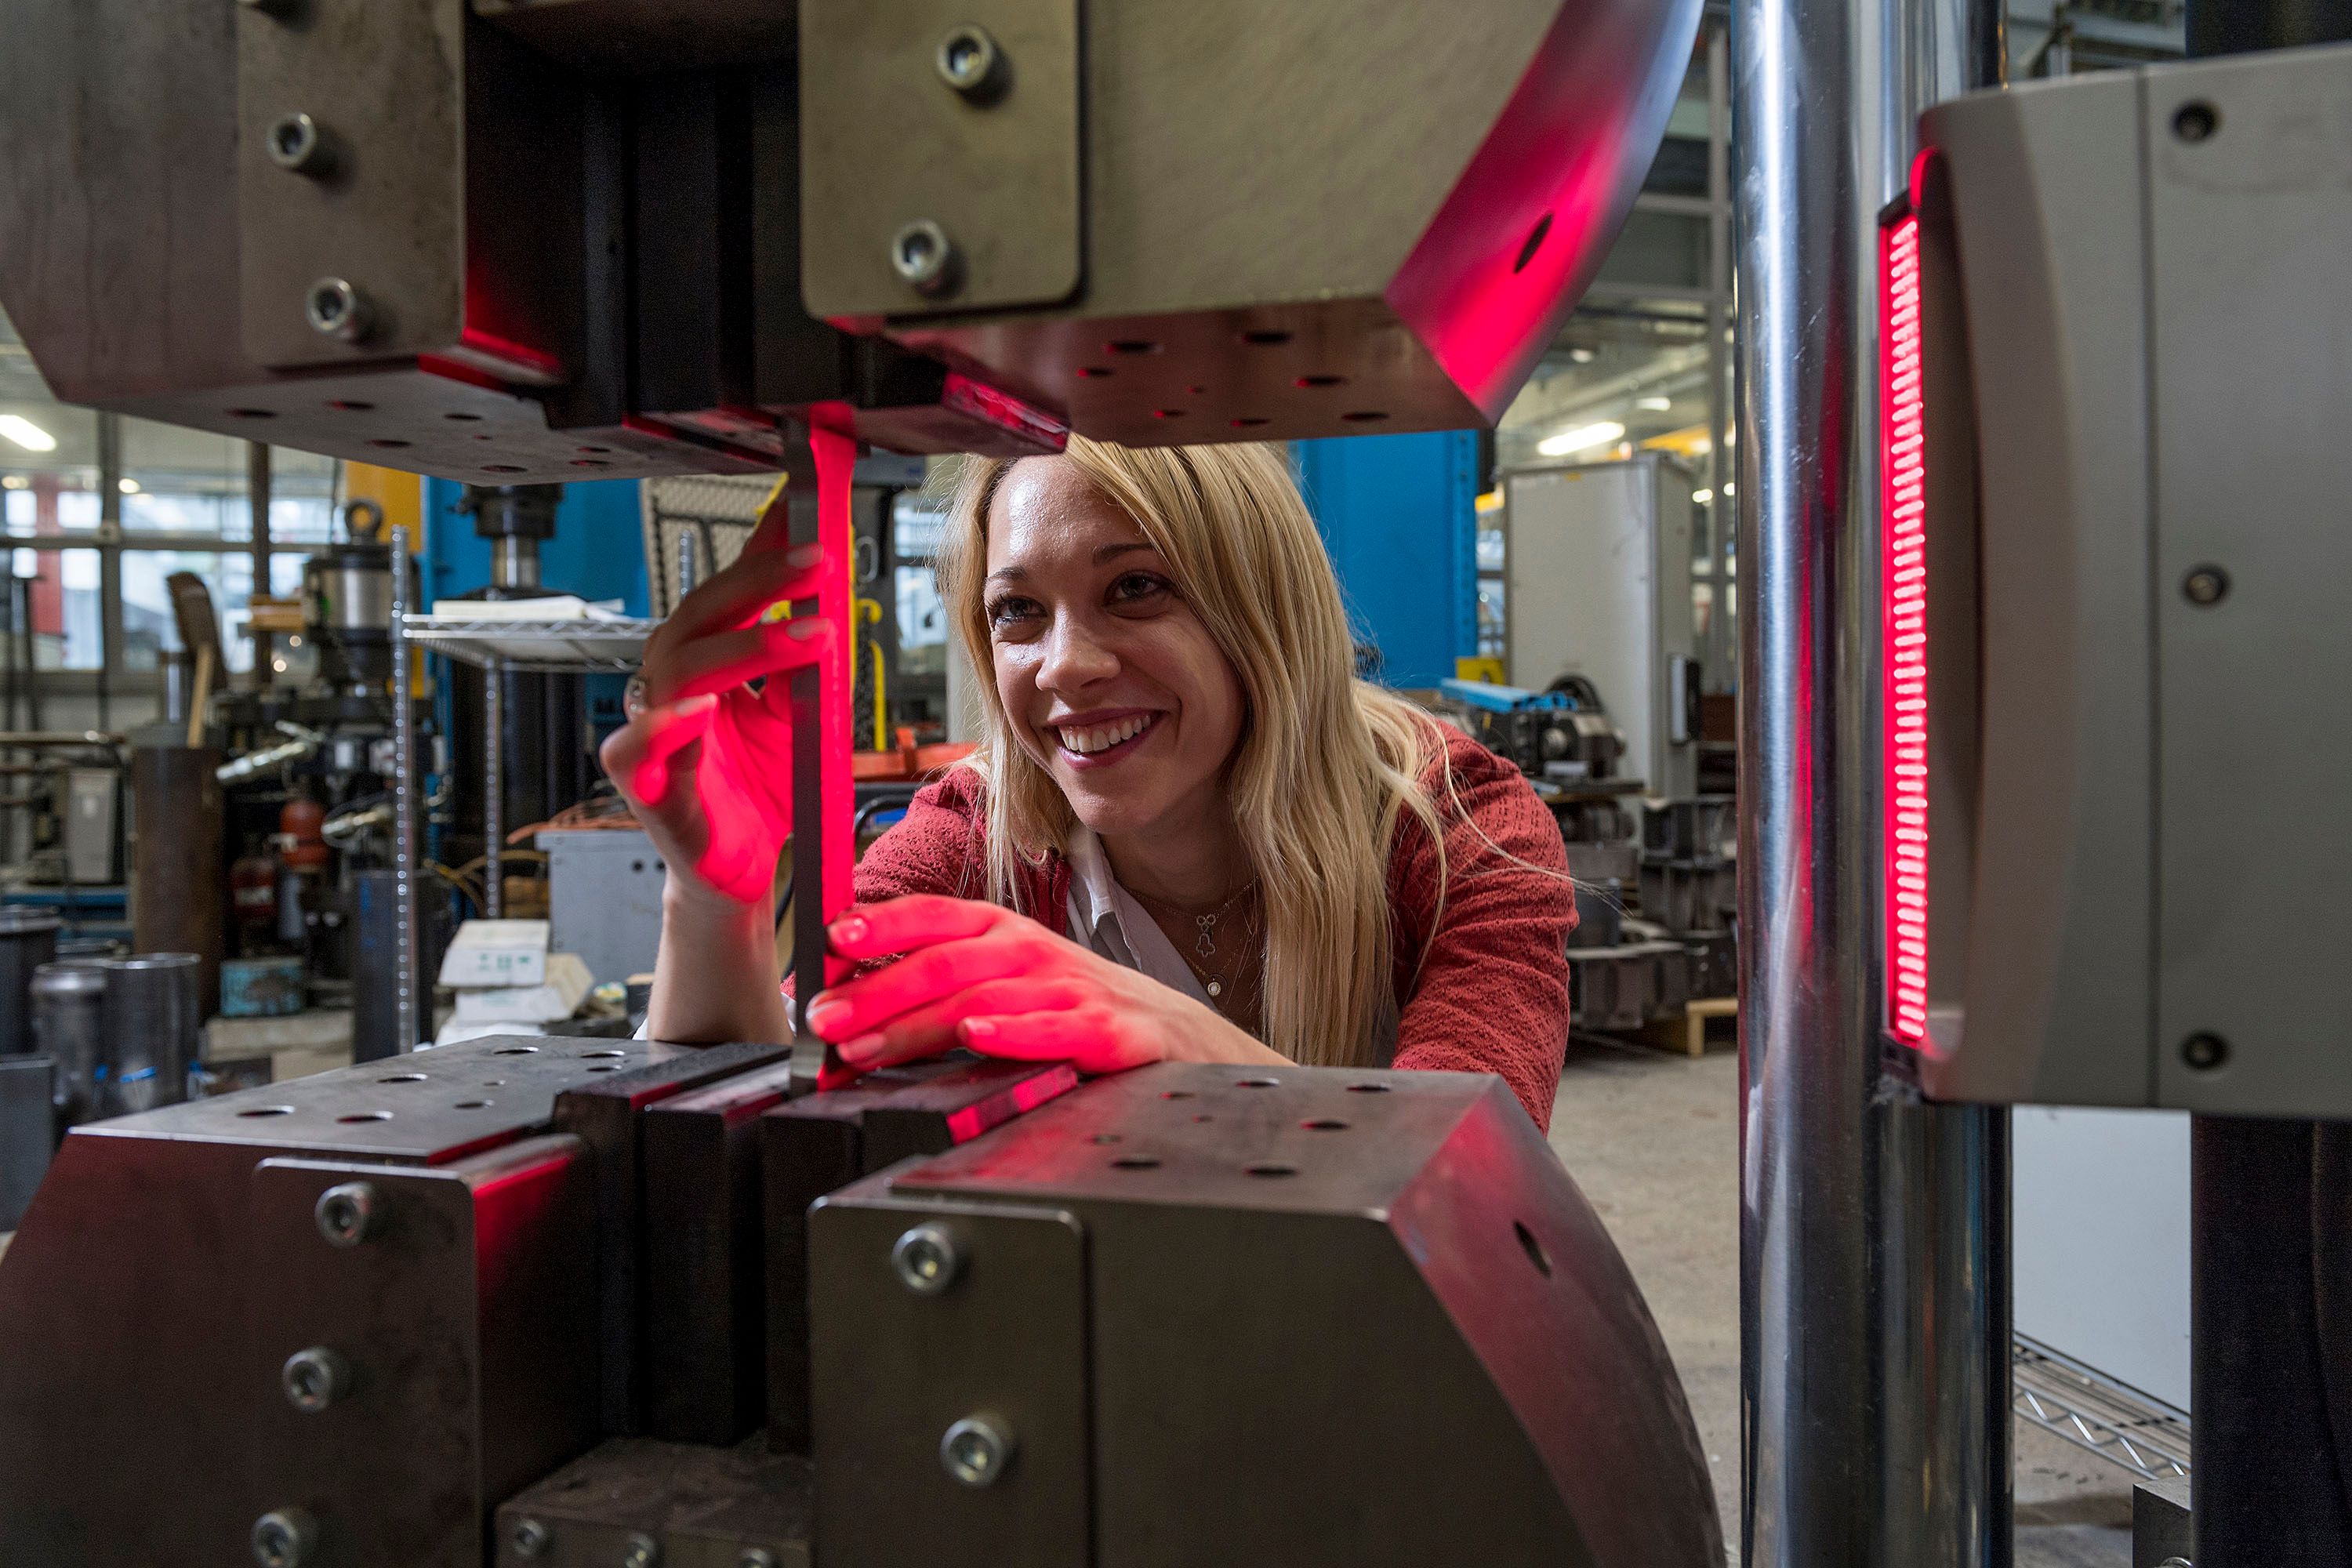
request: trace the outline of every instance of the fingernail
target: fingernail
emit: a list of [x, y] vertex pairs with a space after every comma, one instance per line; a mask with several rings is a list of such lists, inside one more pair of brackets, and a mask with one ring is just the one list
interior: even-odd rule
[[830, 934], [836, 946], [844, 943], [861, 944], [866, 941], [869, 933], [867, 922], [861, 918], [852, 917], [836, 921], [830, 929]]
[[842, 1044], [836, 1048], [845, 1060], [861, 1064], [879, 1053], [885, 1043], [885, 1037], [879, 1033], [870, 1033]]
[[820, 618], [814, 616], [796, 617], [788, 624], [788, 636], [799, 640], [806, 640], [820, 635], [825, 630], [826, 623]]
[[960, 1024], [960, 1032], [966, 1042], [982, 1043], [993, 1040], [998, 1033], [998, 1026], [992, 1021], [984, 1019], [966, 1019]]
[[846, 1021], [851, 1010], [847, 1004], [821, 996], [806, 1009], [806, 1020], [811, 1029], [821, 1035], [825, 1033], [829, 1025], [838, 1025]]

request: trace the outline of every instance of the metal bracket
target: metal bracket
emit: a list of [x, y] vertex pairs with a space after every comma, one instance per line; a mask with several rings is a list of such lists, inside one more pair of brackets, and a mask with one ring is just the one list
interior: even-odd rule
[[[800, 47], [803, 298], [812, 315], [831, 320], [947, 313], [1062, 300], [1083, 280], [1079, 0], [905, 0], [885, 6], [856, 0], [803, 0]], [[874, 106], [887, 105], [887, 128], [877, 133]]]

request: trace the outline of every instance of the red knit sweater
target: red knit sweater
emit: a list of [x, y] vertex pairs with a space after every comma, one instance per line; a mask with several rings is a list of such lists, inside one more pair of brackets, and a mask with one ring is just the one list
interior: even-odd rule
[[[1395, 1068], [1496, 1073], [1506, 1080], [1540, 1130], [1547, 1129], [1563, 1059], [1570, 1013], [1565, 938], [1577, 918], [1559, 827], [1517, 769], [1474, 741], [1448, 728], [1446, 759], [1462, 809], [1456, 810], [1435, 767], [1424, 781], [1443, 814], [1449, 886], [1440, 917], [1437, 858], [1426, 828], [1407, 815], [1389, 858], [1394, 992], [1400, 1014]], [[984, 787], [971, 771], [959, 768], [919, 792], [904, 818], [870, 847], [857, 868], [855, 890], [860, 903], [918, 893], [985, 896]], [[1022, 872], [1019, 905], [1066, 936], [1071, 870], [1059, 854], [1049, 854], [1044, 865]], [[1488, 840], [1528, 866], [1497, 856]]]

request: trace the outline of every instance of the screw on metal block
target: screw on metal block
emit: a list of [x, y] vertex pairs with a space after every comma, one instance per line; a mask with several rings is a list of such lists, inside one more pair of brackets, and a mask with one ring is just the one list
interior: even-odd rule
[[989, 102], [1001, 96], [1008, 84], [1009, 69], [1005, 57], [991, 35], [976, 25], [965, 24], [953, 28], [944, 37], [936, 52], [935, 65], [941, 80], [953, 90], [976, 102]]
[[2201, 1071], [2212, 1070], [2226, 1063], [2230, 1049], [2227, 1042], [2220, 1036], [2208, 1032], [2202, 1032], [2188, 1037], [2181, 1048], [2183, 1059], [2191, 1068]]
[[2184, 105], [2176, 111], [2172, 121], [2173, 132], [2180, 141], [2194, 143], [2209, 140], [2218, 129], [2220, 119], [2219, 110], [2211, 103], [2197, 100]]
[[960, 1419], [947, 1429], [939, 1447], [942, 1465], [953, 1479], [969, 1487], [981, 1488], [995, 1485], [1011, 1461], [1015, 1445], [1013, 1434], [995, 1416], [981, 1415]]
[[339, 278], [323, 278], [313, 283], [305, 297], [305, 315], [315, 331], [354, 344], [364, 341], [373, 327], [373, 312], [367, 299], [348, 280]]
[[625, 1546], [620, 1558], [621, 1568], [656, 1568], [662, 1558], [661, 1543], [652, 1536], [640, 1532], [630, 1536]]
[[380, 1194], [371, 1183], [356, 1182], [333, 1186], [321, 1194], [314, 1207], [314, 1216], [321, 1234], [330, 1244], [343, 1247], [358, 1247], [378, 1223], [381, 1208]]
[[509, 1533], [509, 1542], [516, 1555], [527, 1559], [536, 1558], [545, 1552], [551, 1542], [551, 1533], [546, 1526], [537, 1520], [526, 1517], [516, 1521]]
[[889, 252], [893, 270], [908, 284], [922, 294], [937, 296], [950, 293], [956, 285], [957, 256], [951, 241], [939, 224], [929, 219], [920, 219], [906, 225], [891, 239]]
[[951, 1285], [961, 1270], [962, 1258], [951, 1234], [941, 1225], [927, 1224], [908, 1230], [896, 1241], [891, 1253], [892, 1267], [905, 1287], [918, 1295], [938, 1296]]
[[776, 1555], [763, 1547], [746, 1547], [737, 1560], [736, 1568], [780, 1568]]
[[2189, 601], [2201, 607], [2209, 607], [2221, 602], [2228, 594], [2231, 584], [2228, 574], [2220, 565], [2203, 564], [2191, 569], [2183, 580], [2182, 590]]
[[320, 1413], [352, 1391], [352, 1372], [346, 1359], [331, 1348], [317, 1345], [296, 1352], [286, 1361], [281, 1371], [281, 1384], [290, 1404], [304, 1413]]
[[266, 1568], [297, 1568], [311, 1559], [317, 1544], [317, 1521], [309, 1511], [295, 1506], [266, 1512], [256, 1521], [251, 1533], [251, 1549], [256, 1561]]
[[272, 124], [267, 135], [267, 148], [271, 160], [286, 170], [318, 177], [331, 172], [332, 162], [326, 140], [316, 121], [306, 112], [293, 112], [281, 117]]

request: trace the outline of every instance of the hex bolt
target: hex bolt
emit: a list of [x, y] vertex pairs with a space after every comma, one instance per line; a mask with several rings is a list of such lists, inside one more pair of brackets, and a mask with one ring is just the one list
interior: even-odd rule
[[952, 1235], [943, 1225], [925, 1224], [908, 1230], [893, 1245], [890, 1263], [903, 1285], [914, 1294], [936, 1297], [948, 1289], [961, 1271], [962, 1258]]
[[353, 1247], [364, 1241], [379, 1221], [382, 1197], [372, 1183], [357, 1182], [336, 1185], [323, 1192], [314, 1206], [314, 1216], [321, 1234], [330, 1244], [341, 1247]]
[[2228, 594], [2231, 584], [2228, 574], [2221, 566], [2207, 563], [2192, 568], [2183, 580], [2182, 590], [2185, 597], [2191, 603], [2200, 607], [2210, 607], [2221, 602]]
[[2211, 1032], [2200, 1032], [2189, 1037], [2183, 1042], [2181, 1048], [2183, 1059], [2193, 1070], [2209, 1071], [2218, 1068], [2227, 1061], [2230, 1048], [2225, 1039]]
[[774, 1553], [764, 1548], [754, 1546], [745, 1548], [738, 1558], [736, 1568], [779, 1568], [778, 1560]]
[[265, 1568], [298, 1568], [312, 1559], [318, 1542], [318, 1522], [307, 1510], [289, 1506], [263, 1514], [256, 1522], [251, 1532], [251, 1548], [255, 1560]]
[[297, 1409], [310, 1415], [321, 1412], [352, 1390], [352, 1370], [345, 1358], [330, 1347], [315, 1346], [296, 1352], [288, 1359], [281, 1370], [281, 1384], [289, 1401]]
[[315, 177], [322, 176], [331, 172], [332, 162], [326, 141], [317, 122], [307, 113], [299, 111], [284, 115], [273, 123], [267, 133], [267, 149], [273, 162], [285, 170]]
[[2201, 142], [2210, 138], [2218, 129], [2220, 121], [2219, 110], [2208, 101], [2197, 100], [2184, 105], [2178, 110], [2172, 119], [2172, 126], [2175, 135], [2183, 142], [2193, 143]]
[[366, 298], [348, 280], [339, 278], [322, 278], [312, 284], [305, 296], [305, 313], [312, 329], [320, 333], [355, 344], [364, 341], [373, 328], [373, 311]]
[[892, 268], [907, 284], [926, 296], [941, 296], [952, 291], [957, 282], [958, 257], [953, 244], [940, 225], [931, 219], [919, 219], [899, 229], [890, 241], [889, 253]]
[[660, 1542], [646, 1533], [639, 1532], [630, 1535], [619, 1558], [621, 1568], [656, 1568], [663, 1557]]
[[977, 1415], [959, 1420], [948, 1428], [940, 1444], [940, 1459], [949, 1475], [961, 1483], [976, 1489], [995, 1485], [1011, 1462], [1016, 1444], [1013, 1433], [995, 1415]]
[[939, 45], [934, 60], [939, 78], [950, 88], [975, 103], [988, 103], [1002, 96], [1009, 79], [1007, 59], [991, 35], [977, 25], [964, 24], [951, 29]]
[[536, 1558], [544, 1553], [551, 1543], [551, 1533], [546, 1526], [536, 1519], [526, 1517], [516, 1521], [509, 1533], [509, 1542], [516, 1555], [527, 1559]]

